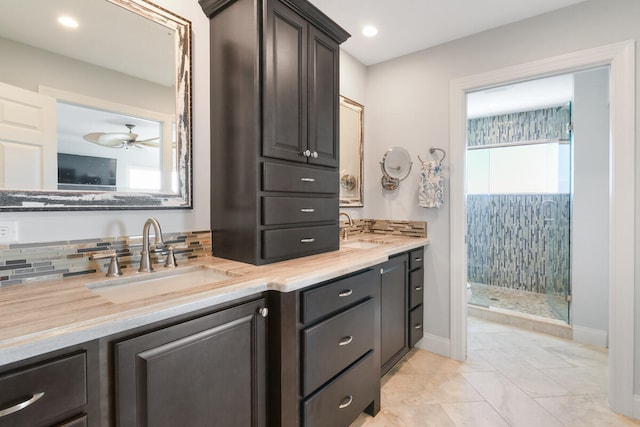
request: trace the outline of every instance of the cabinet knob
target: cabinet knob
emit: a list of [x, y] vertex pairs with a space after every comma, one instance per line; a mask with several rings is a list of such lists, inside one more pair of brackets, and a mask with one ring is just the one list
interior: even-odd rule
[[348, 337], [344, 337], [339, 341], [338, 345], [341, 346], [345, 346], [350, 344], [353, 340], [353, 336], [346, 336]]
[[347, 297], [351, 295], [352, 295], [353, 291], [350, 289], [349, 289], [341, 291], [338, 295], [340, 297]]
[[353, 396], [351, 395], [349, 395], [342, 400], [339, 406], [339, 409], [342, 409], [347, 407], [351, 404], [353, 400]]
[[269, 311], [267, 307], [263, 307], [259, 309], [258, 308], [258, 313], [264, 318], [266, 318], [268, 315]]
[[307, 149], [308, 150], [306, 150], [302, 152], [303, 156], [308, 157], [310, 157], [312, 155], [311, 151]]
[[30, 395], [32, 396], [25, 400], [7, 408], [0, 410], [0, 418], [17, 412], [29, 406], [37, 401], [44, 396], [45, 392], [41, 392]]
[[311, 157], [316, 158], [318, 157], [318, 154], [315, 150], [312, 154], [311, 152]]

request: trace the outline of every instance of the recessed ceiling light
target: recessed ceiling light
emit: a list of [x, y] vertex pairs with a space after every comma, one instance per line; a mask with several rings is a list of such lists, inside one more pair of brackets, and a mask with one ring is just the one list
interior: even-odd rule
[[371, 25], [366, 25], [362, 30], [362, 34], [366, 37], [373, 37], [378, 33], [378, 29], [375, 27]]
[[77, 28], [79, 25], [77, 21], [73, 18], [69, 16], [62, 16], [58, 17], [58, 22], [62, 25], [69, 28]]

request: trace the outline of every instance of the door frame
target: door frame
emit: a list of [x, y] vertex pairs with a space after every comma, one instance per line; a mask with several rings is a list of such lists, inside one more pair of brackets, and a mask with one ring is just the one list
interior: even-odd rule
[[611, 136], [610, 140], [609, 257], [609, 369], [610, 375], [609, 402], [613, 410], [628, 416], [640, 417], [640, 401], [634, 413], [634, 405], [635, 273], [635, 106], [635, 41], [631, 40], [553, 57], [453, 80], [450, 85], [450, 151], [451, 155], [450, 264], [451, 289], [450, 294], [450, 357], [465, 361], [467, 349], [466, 283], [467, 279], [465, 178], [466, 164], [466, 94], [470, 91], [558, 74], [574, 72], [602, 66], [610, 66]]

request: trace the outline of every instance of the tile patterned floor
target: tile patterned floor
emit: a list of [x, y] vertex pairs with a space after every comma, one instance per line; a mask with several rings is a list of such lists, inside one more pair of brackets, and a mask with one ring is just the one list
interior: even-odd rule
[[607, 402], [608, 380], [608, 354], [605, 348], [584, 345], [560, 338], [476, 318], [469, 316], [468, 351], [469, 357], [464, 364], [420, 349], [414, 349], [382, 379], [382, 409], [375, 418], [362, 414], [350, 427], [444, 426], [505, 427], [545, 427], [566, 426], [571, 427], [640, 426], [640, 421], [627, 418], [609, 411]]
[[469, 303], [483, 307], [495, 307], [548, 318], [553, 319], [560, 319], [547, 302], [547, 295], [541, 294], [477, 283], [470, 283], [472, 294]]

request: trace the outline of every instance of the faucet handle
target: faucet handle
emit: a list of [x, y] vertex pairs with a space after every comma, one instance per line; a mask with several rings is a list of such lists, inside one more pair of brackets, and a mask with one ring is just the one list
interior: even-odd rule
[[173, 268], [178, 266], [175, 256], [174, 249], [174, 247], [170, 245], [167, 245], [167, 255], [166, 260], [164, 266], [169, 268]]
[[107, 270], [106, 277], [115, 277], [119, 276], [123, 274], [120, 268], [118, 260], [116, 250], [112, 250], [102, 253], [93, 253], [89, 258], [89, 260], [96, 260], [109, 258], [111, 259]]

